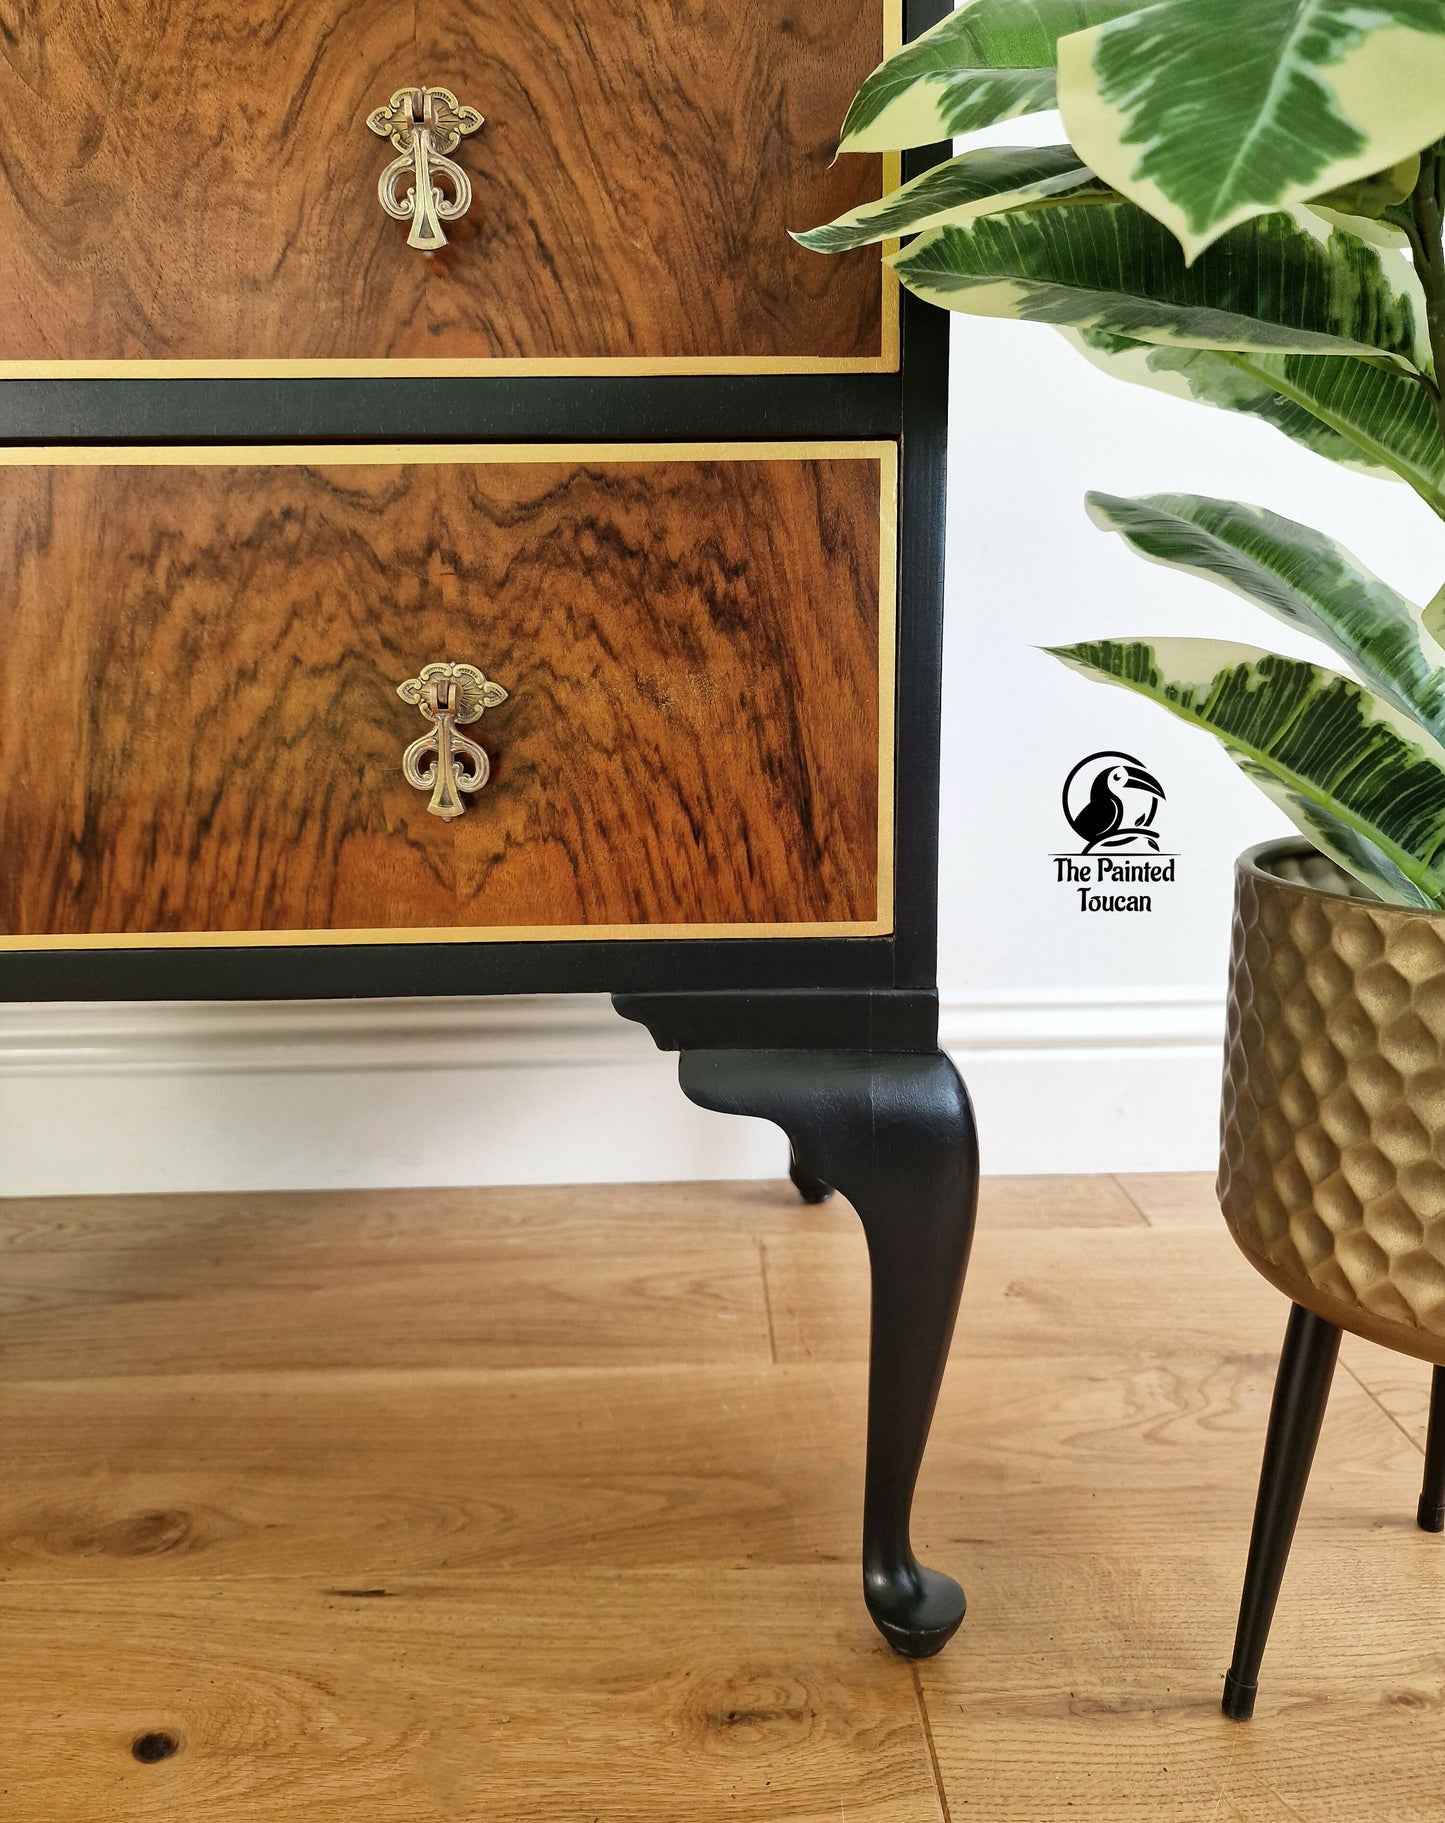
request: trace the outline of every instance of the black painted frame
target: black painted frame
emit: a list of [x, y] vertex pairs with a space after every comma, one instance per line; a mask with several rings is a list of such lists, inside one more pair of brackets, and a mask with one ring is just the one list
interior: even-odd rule
[[[895, 781], [895, 931], [890, 937], [487, 942], [68, 949], [0, 952], [0, 1000], [327, 998], [506, 993], [932, 989], [935, 980], [948, 340], [947, 316], [904, 292], [901, 298], [901, 365], [899, 374], [528, 378], [0, 380], [0, 443], [11, 446], [342, 441], [562, 441], [899, 439], [901, 451]], [[905, 0], [905, 33], [912, 38], [944, 16], [949, 0]], [[905, 178], [948, 156], [947, 145], [905, 154]]]

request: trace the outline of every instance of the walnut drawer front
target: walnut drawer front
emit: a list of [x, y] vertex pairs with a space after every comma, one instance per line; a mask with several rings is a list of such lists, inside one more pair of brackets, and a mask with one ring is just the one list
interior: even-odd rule
[[[8, 150], [0, 178], [0, 374], [271, 371], [791, 371], [897, 369], [897, 292], [875, 248], [832, 260], [803, 252], [786, 235], [881, 194], [884, 165], [870, 156], [830, 163], [838, 129], [855, 86], [901, 36], [901, 0], [453, 0], [170, 0], [75, 0], [11, 31], [0, 69], [0, 129]], [[378, 201], [378, 181], [395, 149], [367, 127], [368, 115], [414, 84], [442, 88], [485, 117], [449, 154], [472, 186], [472, 201], [434, 254], [417, 251]]]
[[[893, 444], [6, 450], [0, 484], [0, 536], [14, 566], [0, 614], [0, 945], [13, 949], [139, 945], [677, 936], [878, 935], [891, 929], [895, 448]], [[403, 774], [403, 751], [432, 726], [397, 687], [438, 661], [476, 665], [508, 695], [465, 730], [489, 757], [491, 778], [447, 821]]]

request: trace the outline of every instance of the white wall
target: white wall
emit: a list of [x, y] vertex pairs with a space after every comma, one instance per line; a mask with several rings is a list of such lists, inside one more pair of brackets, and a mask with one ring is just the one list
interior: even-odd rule
[[[1225, 638], [1319, 658], [1313, 643], [1212, 585], [1147, 564], [1088, 522], [1081, 500], [1090, 487], [1121, 494], [1183, 490], [1250, 500], [1330, 532], [1414, 600], [1429, 600], [1445, 576], [1443, 528], [1405, 486], [1350, 473], [1309, 454], [1264, 424], [1120, 383], [1088, 364], [1060, 337], [1036, 325], [954, 318], [940, 981], [960, 1003], [999, 998], [1005, 1026], [1018, 1038], [1033, 1028], [1030, 1049], [1003, 1044], [974, 1063], [986, 1162], [1001, 1171], [1212, 1168], [1234, 854], [1290, 826], [1210, 740], [1125, 692], [1083, 680], [1037, 649], [1089, 637], [1145, 634]], [[1083, 916], [1052, 880], [1044, 856], [1066, 836], [1057, 801], [1066, 771], [1088, 752], [1119, 746], [1140, 756], [1166, 787], [1165, 846], [1179, 851], [1177, 886], [1158, 893], [1150, 916]], [[1064, 137], [1057, 115], [1028, 123], [1039, 144]], [[1022, 138], [1018, 122], [992, 136]]]
[[[1286, 825], [1210, 742], [1122, 692], [1086, 683], [1035, 648], [1094, 635], [1198, 633], [1306, 652], [1309, 644], [1223, 592], [1145, 564], [1086, 522], [1080, 500], [1089, 486], [1122, 493], [1183, 489], [1250, 499], [1329, 530], [1406, 592], [1427, 600], [1445, 574], [1445, 537], [1407, 489], [1338, 471], [1256, 423], [1111, 381], [1044, 328], [954, 319], [941, 905], [944, 1037], [971, 1081], [980, 1116], [986, 1169], [1004, 1172], [1211, 1167], [1233, 855]], [[195, 1009], [0, 1008], [0, 1195], [103, 1190], [702, 1177], [777, 1173], [784, 1154], [772, 1129], [693, 1110], [675, 1089], [675, 1064], [597, 1001], [409, 1005]], [[1141, 756], [1166, 786], [1168, 845], [1178, 850], [1180, 880], [1148, 916], [1084, 917], [1054, 880], [1048, 856], [1068, 838], [1057, 802], [1064, 773], [1087, 752], [1118, 745]]]

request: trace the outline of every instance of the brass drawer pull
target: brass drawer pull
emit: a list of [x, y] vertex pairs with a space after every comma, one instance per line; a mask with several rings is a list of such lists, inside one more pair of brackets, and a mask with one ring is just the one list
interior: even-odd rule
[[[387, 105], [368, 114], [366, 124], [378, 136], [389, 139], [400, 155], [386, 166], [378, 182], [378, 196], [384, 211], [394, 219], [411, 221], [407, 244], [429, 254], [448, 244], [441, 223], [464, 215], [472, 200], [472, 185], [465, 171], [446, 155], [455, 149], [462, 135], [474, 133], [485, 121], [477, 109], [459, 104], [455, 95], [445, 88], [403, 88], [395, 92]], [[454, 193], [448, 199], [437, 179], [448, 180]], [[409, 191], [399, 194], [398, 185], [409, 175], [411, 180]]]
[[428, 812], [449, 821], [465, 813], [461, 792], [477, 792], [487, 783], [490, 771], [489, 757], [479, 745], [456, 732], [458, 726], [478, 721], [486, 708], [495, 707], [507, 699], [507, 692], [473, 665], [450, 662], [428, 663], [419, 674], [398, 686], [397, 694], [420, 711], [436, 727], [406, 747], [402, 768], [408, 784], [431, 793]]

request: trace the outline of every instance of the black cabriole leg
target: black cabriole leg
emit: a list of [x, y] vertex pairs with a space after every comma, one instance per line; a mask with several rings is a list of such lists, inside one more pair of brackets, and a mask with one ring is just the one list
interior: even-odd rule
[[871, 1617], [889, 1643], [905, 1657], [928, 1657], [942, 1649], [963, 1618], [966, 1597], [956, 1581], [917, 1562], [909, 1538], [912, 1499], [953, 1330], [974, 1225], [978, 1166], [973, 1116], [964, 1086], [951, 1062], [940, 1053], [736, 1049], [685, 1051], [680, 1062], [680, 1085], [691, 1100], [711, 1110], [770, 1118], [784, 1129], [793, 1144], [794, 1181], [834, 1186], [848, 1198], [861, 1217], [869, 1249], [872, 1292], [868, 1427], [863, 1542], [864, 1593]]
[[1417, 1511], [1417, 1523], [1422, 1530], [1434, 1533], [1445, 1532], [1445, 1367], [1437, 1365], [1433, 1368], [1423, 1485]]
[[1244, 1722], [1253, 1715], [1260, 1667], [1323, 1418], [1340, 1342], [1340, 1329], [1296, 1304], [1291, 1311], [1275, 1383], [1231, 1668], [1226, 1675], [1222, 1706], [1225, 1716]]
[[790, 1147], [789, 1166], [789, 1177], [804, 1202], [811, 1204], [820, 1204], [828, 1200], [834, 1193], [833, 1187], [806, 1172], [799, 1163], [795, 1149]]

